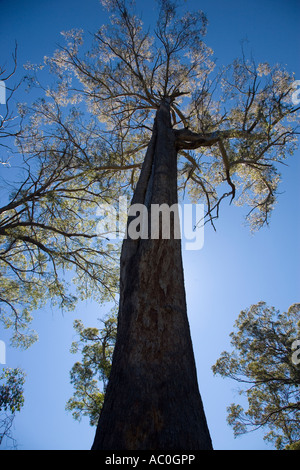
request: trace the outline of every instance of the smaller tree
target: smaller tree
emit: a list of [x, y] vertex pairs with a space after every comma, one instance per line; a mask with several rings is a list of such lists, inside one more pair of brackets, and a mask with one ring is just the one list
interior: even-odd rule
[[5, 438], [11, 440], [15, 447], [15, 441], [12, 436], [11, 428], [17, 411], [20, 411], [24, 403], [24, 391], [23, 389], [25, 381], [25, 374], [21, 369], [17, 368], [11, 369], [8, 368], [3, 370], [0, 376], [0, 446]]
[[233, 352], [223, 352], [212, 369], [214, 373], [225, 377], [229, 377], [245, 385], [245, 389], [240, 390], [240, 394], [247, 395], [249, 408], [246, 412], [240, 404], [231, 404], [228, 408], [228, 423], [233, 427], [235, 436], [263, 427], [269, 430], [264, 439], [274, 443], [278, 451], [284, 448], [294, 449], [298, 448], [300, 443], [300, 430], [299, 426], [300, 418], [300, 366], [299, 361], [295, 359], [295, 341], [300, 338], [299, 303], [293, 304], [287, 312], [281, 313], [273, 307], [268, 307], [263, 301], [241, 312], [235, 324], [237, 331], [230, 334]]
[[105, 392], [110, 372], [113, 352], [116, 336], [117, 321], [115, 312], [102, 321], [104, 326], [101, 330], [96, 328], [85, 328], [81, 320], [74, 321], [74, 327], [79, 337], [78, 341], [72, 343], [71, 353], [76, 353], [81, 352], [83, 361], [75, 363], [70, 372], [70, 376], [71, 382], [74, 386], [74, 394], [68, 401], [66, 407], [67, 411], [72, 411], [73, 416], [76, 420], [80, 420], [84, 415], [89, 417], [91, 426], [97, 425], [101, 409], [103, 404]]

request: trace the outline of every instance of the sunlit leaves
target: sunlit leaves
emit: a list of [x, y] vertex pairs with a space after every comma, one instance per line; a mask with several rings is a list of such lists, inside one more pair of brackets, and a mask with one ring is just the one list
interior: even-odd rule
[[[46, 62], [59, 78], [55, 97], [51, 96], [59, 106], [78, 102], [83, 111], [85, 105], [90, 114], [96, 134], [107, 140], [111, 148], [110, 158], [128, 162], [128, 155], [131, 163], [143, 162], [144, 149], [149, 141], [156, 111], [164, 97], [169, 99], [173, 129], [188, 128], [204, 138], [218, 132], [219, 137], [203, 145], [203, 140], [192, 146], [180, 146], [179, 172], [181, 179], [180, 184], [195, 201], [199, 196], [207, 204], [207, 218], [212, 222], [219, 214], [220, 202], [228, 196], [237, 203], [249, 206], [247, 220], [253, 230], [257, 229], [268, 223], [276, 201], [280, 177], [277, 166], [296, 150], [297, 112], [291, 101], [294, 77], [279, 65], [271, 66], [265, 62], [257, 64], [246, 57], [245, 53], [230, 66], [217, 71], [212, 58], [212, 50], [203, 41], [208, 21], [202, 11], [186, 11], [177, 1], [159, 0], [157, 23], [146, 29], [140, 17], [137, 3], [119, 0], [101, 2], [111, 15], [109, 23], [101, 26], [95, 35], [92, 47], [82, 48], [83, 32], [76, 29], [65, 34], [66, 46], [61, 48]], [[79, 136], [84, 127], [79, 115], [75, 129]], [[218, 140], [222, 142], [224, 153], [220, 152]]]
[[[291, 99], [294, 76], [278, 65], [272, 66], [266, 63], [255, 64], [254, 60], [248, 60], [243, 53], [242, 58], [234, 61], [232, 65], [226, 68], [214, 80], [208, 80], [193, 93], [191, 102], [187, 110], [187, 122], [191, 123], [191, 129], [200, 135], [219, 135], [226, 153], [224, 158], [220, 159], [220, 149], [213, 145], [206, 149], [200, 146], [196, 152], [202, 152], [202, 160], [205, 164], [204, 172], [199, 164], [194, 169], [193, 174], [196, 179], [209, 182], [209, 186], [216, 188], [222, 181], [235, 186], [235, 202], [239, 205], [249, 206], [247, 220], [253, 230], [257, 229], [268, 223], [277, 198], [280, 176], [278, 166], [297, 149], [297, 137], [299, 122], [299, 108], [295, 107]], [[215, 201], [207, 190], [203, 197], [210, 198], [210, 207]], [[220, 97], [217, 102], [212, 99], [214, 91]], [[194, 178], [188, 177], [189, 187]], [[227, 191], [227, 195], [233, 195], [231, 191]], [[221, 84], [221, 90], [217, 84]]]

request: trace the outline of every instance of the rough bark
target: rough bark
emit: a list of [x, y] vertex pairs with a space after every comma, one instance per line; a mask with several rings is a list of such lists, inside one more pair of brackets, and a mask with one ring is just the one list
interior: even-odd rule
[[[95, 450], [191, 450], [211, 449], [212, 445], [199, 392], [191, 338], [187, 315], [180, 239], [125, 239], [122, 246], [120, 280], [120, 300], [117, 337], [109, 383], [93, 446]], [[171, 127], [169, 104], [164, 100], [157, 112], [153, 131], [132, 203], [146, 204], [150, 208], [152, 204], [171, 204], [177, 203], [177, 155], [175, 141], [175, 134]]]

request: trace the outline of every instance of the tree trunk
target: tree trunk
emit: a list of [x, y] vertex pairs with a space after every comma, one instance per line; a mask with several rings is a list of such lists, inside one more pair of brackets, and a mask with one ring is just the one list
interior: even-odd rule
[[[171, 236], [170, 239], [124, 239], [121, 257], [120, 280], [120, 300], [117, 337], [109, 382], [92, 449], [98, 450], [190, 450], [213, 449], [198, 388], [195, 364], [187, 314], [181, 251], [181, 240]], [[157, 112], [152, 135], [132, 202], [146, 205], [149, 210], [152, 204], [166, 204], [170, 206], [177, 203], [177, 156], [174, 133], [171, 126], [169, 102], [164, 100]]]

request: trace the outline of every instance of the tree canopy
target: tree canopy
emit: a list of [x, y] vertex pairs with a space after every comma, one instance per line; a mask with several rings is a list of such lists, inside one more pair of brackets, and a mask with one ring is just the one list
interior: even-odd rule
[[[14, 114], [9, 110], [10, 99], [0, 129], [2, 154], [1, 161], [7, 167], [1, 181], [5, 195], [0, 211], [1, 317], [5, 325], [14, 329], [14, 341], [27, 347], [36, 337], [27, 330], [33, 312], [50, 300], [65, 308], [74, 308], [76, 297], [112, 298], [117, 291], [117, 275], [112, 266], [118, 252], [117, 247], [107, 246], [107, 240], [96, 232], [96, 211], [101, 203], [114, 203], [118, 196], [132, 194], [151, 134], [154, 116], [163, 98], [169, 101], [178, 154], [179, 189], [193, 202], [202, 201], [206, 207], [206, 220], [214, 224], [224, 198], [249, 207], [247, 219], [254, 230], [268, 223], [271, 212], [275, 205], [280, 174], [278, 168], [296, 148], [298, 106], [292, 103], [294, 75], [277, 65], [257, 63], [244, 54], [231, 65], [220, 70], [215, 66], [212, 50], [203, 43], [207, 21], [202, 11], [186, 12], [174, 1], [160, 0], [156, 25], [144, 26], [134, 2], [113, 0], [101, 2], [111, 15], [109, 24], [103, 26], [93, 35], [93, 44], [85, 44], [83, 30], [64, 32], [65, 44], [39, 66], [27, 64], [29, 90], [34, 88], [41, 97], [31, 104], [20, 104]], [[65, 270], [76, 271], [76, 291], [68, 285]], [[54, 81], [42, 85], [45, 70], [53, 73]]]
[[83, 42], [83, 31], [75, 30], [64, 34], [67, 42], [48, 62], [54, 71], [62, 77], [59, 88], [65, 101], [86, 101], [90, 111], [105, 125], [105, 135], [114, 136], [110, 143], [111, 155], [132, 164], [143, 161], [144, 155], [142, 151], [149, 141], [155, 113], [163, 97], [169, 99], [172, 113], [172, 125], [176, 130], [181, 188], [187, 188], [192, 200], [205, 200], [208, 218], [213, 224], [213, 219], [218, 216], [220, 203], [226, 196], [240, 204], [247, 204], [250, 208], [247, 217], [253, 228], [258, 228], [267, 223], [276, 199], [276, 191], [280, 177], [277, 167], [296, 148], [297, 118], [298, 107], [291, 102], [294, 79], [293, 75], [278, 65], [272, 66], [249, 59], [244, 54], [231, 65], [218, 71], [212, 58], [212, 50], [203, 43], [207, 21], [202, 11], [181, 13], [176, 2], [164, 0], [159, 1], [158, 19], [154, 28], [145, 29], [133, 2], [128, 6], [124, 0], [101, 2], [112, 13], [110, 24], [102, 26], [94, 36], [94, 45], [85, 55], [79, 52]]

